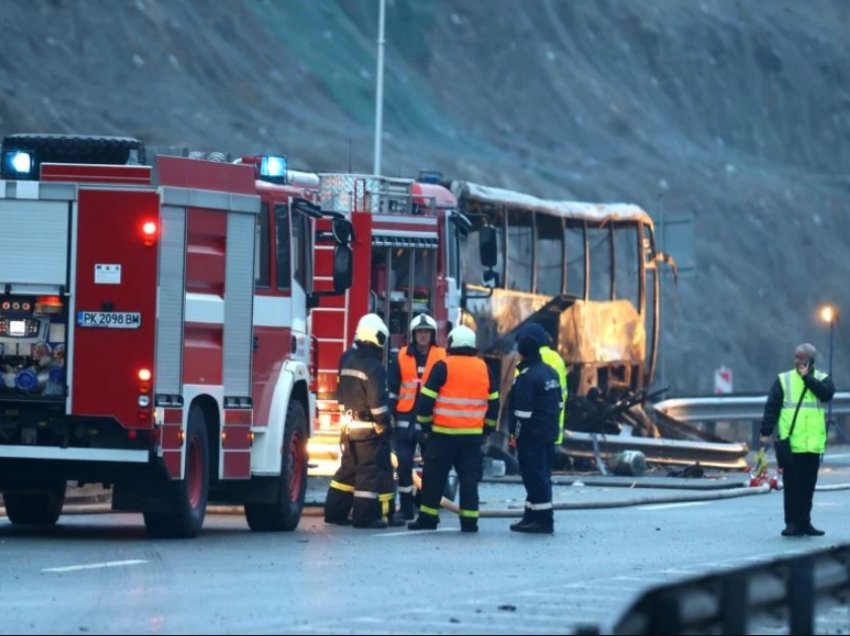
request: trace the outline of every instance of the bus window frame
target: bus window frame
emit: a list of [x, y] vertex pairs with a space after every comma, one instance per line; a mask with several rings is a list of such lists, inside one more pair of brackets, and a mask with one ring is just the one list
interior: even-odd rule
[[[522, 208], [510, 207], [505, 206], [504, 223], [504, 242], [505, 246], [504, 263], [505, 270], [502, 287], [507, 290], [524, 292], [530, 292], [536, 288], [536, 213]], [[508, 281], [511, 274], [509, 265], [510, 257], [510, 246], [511, 242], [510, 229], [511, 228], [510, 219], [514, 215], [521, 215], [530, 216], [530, 222], [528, 226], [517, 224], [513, 227], [521, 228], [530, 227], [530, 260], [528, 265], [529, 271], [528, 284], [527, 289], [522, 286], [516, 287], [510, 286]]]
[[[588, 285], [589, 269], [587, 243], [586, 221], [583, 219], [573, 219], [565, 218], [563, 223], [564, 233], [564, 248], [565, 260], [564, 290], [565, 294], [584, 300], [588, 300]], [[573, 293], [570, 286], [571, 277], [569, 276], [570, 270], [570, 262], [571, 254], [569, 248], [568, 232], [575, 232], [580, 229], [581, 235], [579, 243], [582, 249], [581, 274], [582, 278], [581, 283], [581, 294], [579, 295]]]
[[[613, 280], [612, 289], [614, 298], [628, 300], [633, 303], [639, 314], [643, 317], [642, 284], [643, 271], [642, 266], [643, 256], [641, 252], [641, 236], [642, 226], [641, 222], [624, 221], [619, 223], [611, 223], [612, 247], [612, 266]], [[617, 259], [620, 244], [627, 245], [627, 240], [618, 240], [623, 238], [632, 240], [635, 251], [631, 258], [623, 259], [626, 269], [622, 273], [627, 277], [625, 281], [621, 279], [618, 267], [621, 262]], [[629, 262], [636, 266], [635, 274], [630, 276], [628, 270]], [[630, 283], [637, 282], [636, 286], [628, 284], [628, 296], [621, 290], [627, 287], [626, 282]], [[621, 256], [631, 256], [624, 252]], [[633, 280], [636, 275], [637, 281]]]
[[[609, 302], [615, 300], [614, 289], [614, 252], [612, 224], [608, 223], [596, 223], [589, 227], [585, 221], [585, 251], [587, 271], [586, 278], [586, 292], [585, 296], [587, 300], [605, 301]], [[599, 295], [594, 294], [593, 281], [594, 269], [592, 263], [590, 244], [592, 239], [600, 241], [595, 249], [603, 248], [607, 243], [607, 260], [608, 264], [607, 289], [603, 289], [603, 293]], [[605, 253], [598, 258], [606, 258]], [[606, 238], [602, 238], [604, 234], [608, 234]], [[591, 229], [598, 232], [588, 232]]]
[[[532, 293], [537, 295], [552, 296], [564, 294], [566, 281], [565, 278], [566, 273], [565, 256], [564, 223], [563, 217], [543, 213], [533, 212], [534, 243], [533, 254], [534, 254], [533, 281]], [[540, 259], [540, 251], [538, 248], [540, 222], [538, 224], [538, 216], [557, 221], [559, 226], [559, 234], [558, 239], [561, 249], [561, 258], [560, 279], [558, 287], [558, 293], [554, 295], [540, 291], [539, 279]]]

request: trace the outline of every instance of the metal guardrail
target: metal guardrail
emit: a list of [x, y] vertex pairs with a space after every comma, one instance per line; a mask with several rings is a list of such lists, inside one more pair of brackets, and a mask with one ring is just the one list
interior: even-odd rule
[[[731, 396], [676, 398], [667, 399], [654, 404], [653, 408], [683, 422], [699, 422], [749, 420], [760, 420], [763, 415], [766, 395], [758, 396]], [[850, 392], [836, 392], [831, 404], [833, 415], [850, 415]]]
[[705, 467], [741, 470], [747, 467], [746, 456], [748, 449], [746, 444], [730, 442], [720, 443], [629, 436], [597, 435], [596, 445], [591, 434], [572, 431], [566, 429], [564, 433], [564, 444], [572, 455], [594, 457], [597, 452], [604, 458], [610, 459], [618, 453], [630, 450], [640, 450], [649, 462], [682, 465], [692, 465], [696, 461]]
[[753, 620], [762, 617], [774, 619], [778, 613], [786, 618], [790, 634], [805, 635], [815, 634], [815, 609], [824, 610], [832, 606], [846, 606], [850, 597], [850, 543], [793, 557], [781, 557], [769, 562], [685, 580], [653, 588], [641, 595], [613, 626], [612, 634], [631, 634], [662, 635], [691, 633], [730, 634], [748, 634], [750, 629], [759, 629]]

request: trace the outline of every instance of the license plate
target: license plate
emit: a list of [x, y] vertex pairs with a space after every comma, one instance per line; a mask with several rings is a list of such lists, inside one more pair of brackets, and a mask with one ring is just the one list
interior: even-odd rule
[[138, 312], [99, 312], [79, 311], [77, 324], [82, 327], [111, 328], [138, 329], [141, 325], [141, 314]]

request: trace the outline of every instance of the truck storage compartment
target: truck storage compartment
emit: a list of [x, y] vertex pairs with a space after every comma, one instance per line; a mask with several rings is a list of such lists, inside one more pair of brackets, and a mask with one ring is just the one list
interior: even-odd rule
[[68, 312], [63, 298], [55, 295], [32, 296], [0, 294], [0, 398], [62, 400], [66, 393], [66, 374], [65, 361]]

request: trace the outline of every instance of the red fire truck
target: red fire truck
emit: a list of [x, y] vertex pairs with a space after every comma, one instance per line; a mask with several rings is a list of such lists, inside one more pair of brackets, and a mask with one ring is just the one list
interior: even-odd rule
[[[338, 464], [339, 438], [335, 397], [339, 359], [343, 351], [351, 344], [356, 323], [364, 313], [375, 312], [382, 316], [390, 331], [387, 355], [394, 356], [407, 339], [407, 329], [412, 318], [420, 312], [428, 312], [438, 323], [438, 342], [444, 346], [448, 332], [460, 319], [461, 301], [459, 237], [472, 223], [457, 211], [457, 201], [449, 189], [440, 184], [437, 174], [422, 174], [418, 180], [347, 174], [320, 174], [318, 194], [323, 212], [350, 220], [353, 227], [353, 283], [344, 296], [321, 298], [311, 313], [312, 331], [317, 343], [317, 380], [318, 420], [314, 436], [310, 439], [310, 458], [315, 474], [330, 474]], [[331, 232], [321, 230], [331, 221], [320, 221], [315, 255], [317, 271], [329, 269], [328, 261], [334, 245]], [[329, 284], [317, 276], [316, 287]]]
[[[0, 190], [0, 427], [0, 485], [8, 517], [15, 524], [54, 525], [61, 511], [68, 481], [111, 484], [113, 509], [141, 511], [151, 536], [193, 537], [200, 532], [208, 502], [243, 504], [252, 530], [292, 530], [297, 526], [303, 506], [307, 472], [306, 446], [315, 409], [309, 314], [310, 297], [343, 292], [351, 277], [351, 249], [332, 238], [325, 240], [324, 289], [313, 292], [312, 252], [315, 219], [321, 216], [314, 183], [287, 184], [285, 160], [280, 157], [246, 157], [233, 163], [163, 156], [146, 166], [142, 143], [126, 138], [12, 135], [3, 139]], [[330, 236], [350, 237], [350, 223], [338, 215]]]

